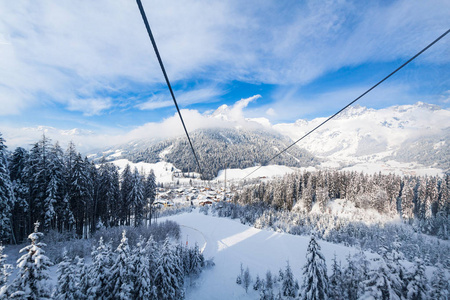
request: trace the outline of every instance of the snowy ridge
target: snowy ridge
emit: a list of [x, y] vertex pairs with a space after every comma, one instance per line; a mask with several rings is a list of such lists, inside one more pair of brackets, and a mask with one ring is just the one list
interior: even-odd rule
[[[448, 159], [449, 150], [450, 110], [442, 109], [436, 106], [419, 102], [414, 105], [395, 106], [377, 110], [358, 106], [350, 107], [340, 115], [319, 129], [306, 139], [302, 140], [299, 146], [322, 158], [326, 159], [329, 167], [334, 163], [337, 166], [349, 166], [359, 164], [379, 163], [388, 160], [394, 160], [399, 162], [416, 163], [411, 169], [429, 167], [446, 170], [450, 169], [450, 163]], [[298, 120], [294, 123], [288, 124], [278, 124], [273, 126], [277, 131], [288, 136], [293, 140], [296, 140], [325, 120], [324, 118], [318, 118], [310, 121], [304, 120]], [[414, 145], [414, 149], [418, 154], [411, 158], [407, 150], [410, 145]], [[427, 159], [432, 156], [437, 163], [431, 164]], [[439, 173], [439, 170], [428, 170], [432, 173]], [[426, 143], [419, 143], [424, 140], [430, 141]], [[406, 166], [396, 166], [400, 169]]]

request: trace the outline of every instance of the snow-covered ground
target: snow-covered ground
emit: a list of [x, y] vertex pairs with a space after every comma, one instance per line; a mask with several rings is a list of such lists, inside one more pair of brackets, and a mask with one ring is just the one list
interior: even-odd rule
[[[204, 248], [204, 254], [206, 258], [213, 257], [216, 265], [212, 268], [204, 271], [198, 281], [198, 286], [187, 290], [186, 299], [259, 299], [259, 293], [250, 288], [247, 295], [244, 289], [235, 283], [242, 262], [245, 269], [248, 265], [253, 280], [258, 273], [262, 278], [268, 269], [276, 276], [280, 268], [284, 269], [288, 259], [296, 280], [301, 284], [302, 267], [306, 260], [305, 256], [309, 240], [308, 236], [298, 236], [265, 230], [258, 229], [241, 224], [238, 220], [233, 220], [226, 218], [219, 218], [194, 212], [171, 216], [166, 218], [174, 221], [180, 224], [182, 229], [181, 242], [191, 244], [198, 242], [200, 249]], [[357, 249], [329, 243], [323, 241], [319, 241], [326, 259], [329, 272], [331, 272], [331, 263], [335, 252], [338, 258], [345, 266], [345, 258], [349, 253], [353, 254], [358, 251]], [[368, 258], [378, 257], [378, 254], [367, 253]]]
[[[261, 278], [265, 276], [266, 271], [270, 270], [276, 277], [280, 268], [284, 269], [288, 259], [294, 275], [301, 285], [302, 273], [302, 268], [306, 261], [306, 252], [310, 236], [300, 236], [260, 229], [241, 224], [238, 220], [234, 220], [227, 218], [220, 218], [209, 215], [205, 215], [197, 210], [193, 212], [161, 218], [160, 221], [166, 220], [172, 220], [181, 225], [180, 243], [192, 246], [197, 243], [207, 259], [213, 257], [215, 266], [209, 269], [204, 270], [194, 286], [187, 289], [185, 299], [259, 299], [259, 293], [250, 288], [247, 294], [242, 286], [236, 285], [236, 278], [240, 271], [240, 265], [242, 261], [244, 269], [249, 267], [253, 281], [258, 273]], [[334, 244], [318, 240], [326, 259], [329, 275], [331, 271], [332, 258], [335, 254], [345, 267], [346, 263], [345, 257], [360, 251], [355, 248]], [[8, 256], [7, 262], [15, 266], [15, 262], [20, 256], [19, 251], [24, 245], [10, 246], [6, 246], [5, 252]], [[57, 278], [56, 266], [52, 266], [50, 270], [50, 282], [55, 286]], [[429, 279], [435, 268], [427, 266], [426, 273]], [[378, 255], [367, 251], [366, 255], [368, 259], [379, 257]], [[342, 209], [342, 203], [335, 203], [335, 210]], [[409, 268], [412, 264], [404, 261], [405, 266]]]
[[350, 167], [346, 167], [341, 169], [343, 171], [351, 171], [362, 172], [368, 174], [373, 174], [381, 172], [383, 174], [394, 174], [402, 176], [427, 176], [444, 176], [444, 170], [430, 167], [426, 167], [420, 164], [416, 163], [404, 163], [390, 160], [385, 162], [364, 162], [356, 164]]

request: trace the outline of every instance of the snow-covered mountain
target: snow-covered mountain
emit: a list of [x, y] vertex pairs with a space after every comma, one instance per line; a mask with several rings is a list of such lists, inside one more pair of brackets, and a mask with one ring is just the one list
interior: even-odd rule
[[[267, 161], [291, 143], [288, 138], [274, 132], [263, 130], [249, 130], [241, 128], [212, 128], [197, 130], [191, 134], [192, 141], [203, 169], [203, 174], [210, 178], [217, 176], [219, 171], [226, 168], [245, 168], [254, 166]], [[182, 137], [171, 139], [149, 145], [143, 142], [135, 142], [120, 146], [116, 150], [112, 149], [96, 155], [104, 155], [110, 159], [126, 158], [131, 161], [153, 163], [164, 161], [171, 163], [183, 172], [198, 171], [192, 152], [186, 138]], [[295, 167], [305, 167], [320, 164], [318, 160], [308, 152], [297, 147], [274, 159], [273, 164], [283, 165]]]
[[[379, 110], [356, 106], [349, 108], [308, 137], [301, 141], [298, 145], [328, 162], [323, 165], [340, 167], [359, 166], [365, 165], [368, 169], [370, 164], [389, 164], [393, 170], [397, 167], [424, 168], [432, 168], [441, 169], [447, 172], [450, 170], [450, 111], [434, 105], [419, 102], [413, 105], [394, 106]], [[325, 118], [319, 118], [308, 121], [304, 120], [298, 120], [294, 123], [273, 125], [273, 129], [296, 140], [325, 120]]]
[[[349, 108], [309, 136], [271, 163], [295, 167], [303, 167], [314, 166], [320, 168], [332, 168], [361, 171], [372, 173], [376, 172], [418, 175], [435, 175], [450, 171], [450, 110], [419, 102], [413, 105], [394, 106], [377, 110], [356, 105]], [[205, 165], [209, 176], [217, 176], [218, 172], [225, 168], [243, 169], [264, 163], [282, 149], [324, 121], [326, 117], [273, 125], [265, 118], [244, 119], [241, 108], [222, 106], [204, 117], [220, 121], [221, 127], [196, 130], [191, 133], [194, 145], [199, 154], [201, 163]], [[106, 156], [110, 160], [125, 158], [131, 161], [154, 163], [161, 161], [172, 163], [175, 167], [184, 171], [197, 169], [185, 136], [166, 140], [146, 139], [136, 140], [101, 151], [91, 158]], [[239, 102], [240, 107], [249, 103]]]

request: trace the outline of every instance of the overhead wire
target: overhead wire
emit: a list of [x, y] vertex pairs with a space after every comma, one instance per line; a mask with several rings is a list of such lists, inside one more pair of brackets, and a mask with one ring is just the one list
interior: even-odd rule
[[203, 175], [202, 169], [199, 160], [192, 143], [184, 121], [178, 105], [172, 88], [159, 52], [154, 38], [147, 18], [142, 4], [140, 0], [136, 0], [138, 6], [143, 20], [148, 34], [150, 38], [152, 44], [160, 66], [164, 76], [166, 83], [168, 87], [182, 124], [191, 148], [201, 175]]
[[324, 121], [291, 144], [287, 147], [279, 152], [257, 168], [241, 179], [243, 180], [253, 174], [260, 169], [265, 165], [285, 152], [299, 142], [308, 136], [329, 121], [346, 109], [374, 89], [389, 78], [411, 62], [427, 50], [444, 37], [450, 32], [450, 29], [449, 29], [420, 51], [392, 72], [363, 93], [344, 107]]

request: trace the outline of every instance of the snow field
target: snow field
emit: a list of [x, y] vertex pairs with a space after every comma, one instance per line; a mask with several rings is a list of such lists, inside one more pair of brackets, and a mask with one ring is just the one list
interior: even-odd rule
[[[248, 265], [253, 281], [258, 273], [260, 277], [264, 277], [267, 270], [271, 271], [273, 275], [277, 275], [280, 268], [284, 269], [288, 259], [294, 275], [301, 285], [302, 268], [306, 261], [306, 252], [310, 236], [297, 236], [284, 233], [258, 229], [241, 224], [238, 220], [215, 217], [196, 212], [162, 218], [175, 221], [181, 225], [182, 233], [182, 243], [186, 235], [189, 235], [189, 243], [198, 242], [200, 248], [206, 243], [204, 251], [205, 258], [214, 257], [215, 267], [204, 271], [199, 278], [197, 287], [187, 290], [186, 299], [259, 299], [259, 292], [250, 288], [247, 295], [244, 289], [235, 282], [240, 269], [241, 261], [245, 270]], [[326, 258], [329, 273], [331, 273], [331, 267], [332, 259], [335, 253], [345, 266], [345, 258], [349, 253], [353, 254], [359, 251], [357, 249], [329, 243], [322, 241], [318, 241], [322, 248], [322, 252]], [[368, 259], [377, 257], [379, 255], [367, 252]], [[200, 234], [193, 235], [193, 229], [197, 230]]]

